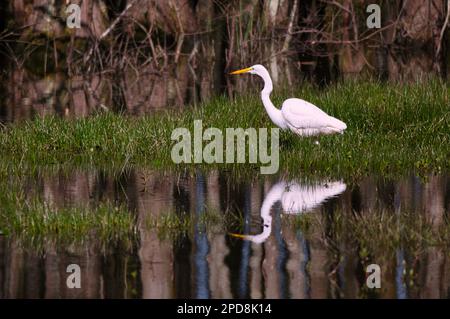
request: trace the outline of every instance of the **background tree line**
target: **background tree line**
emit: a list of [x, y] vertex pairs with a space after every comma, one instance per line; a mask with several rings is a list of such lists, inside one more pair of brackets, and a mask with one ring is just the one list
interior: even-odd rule
[[[194, 100], [228, 90], [231, 94], [233, 87], [244, 88], [247, 78], [227, 78], [226, 71], [259, 63], [268, 67], [275, 82], [291, 83], [304, 79], [321, 85], [357, 75], [371, 76], [386, 80], [408, 80], [432, 76], [447, 77], [450, 66], [448, 26], [450, 0], [228, 0], [77, 0], [67, 1], [45, 0], [12, 0], [1, 3], [0, 32], [1, 53], [18, 66], [25, 66], [40, 74], [62, 69], [70, 75], [112, 72], [117, 75], [131, 70], [139, 77], [144, 76], [155, 90], [168, 91], [174, 98]], [[70, 2], [81, 6], [81, 29], [66, 28], [66, 8]], [[377, 3], [381, 9], [381, 28], [369, 29], [366, 24], [368, 4]]]

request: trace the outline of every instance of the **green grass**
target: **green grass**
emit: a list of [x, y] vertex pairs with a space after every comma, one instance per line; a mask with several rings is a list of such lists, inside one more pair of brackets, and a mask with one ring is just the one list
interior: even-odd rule
[[[347, 122], [348, 128], [344, 135], [320, 137], [320, 145], [314, 145], [314, 139], [298, 137], [289, 132], [283, 132], [280, 139], [280, 173], [296, 176], [302, 175], [353, 177], [371, 174], [396, 175], [413, 172], [418, 173], [447, 171], [450, 167], [450, 86], [437, 80], [424, 83], [402, 84], [383, 84], [371, 82], [348, 82], [320, 91], [311, 87], [304, 87], [293, 93], [274, 93], [273, 98], [274, 104], [279, 106], [286, 97], [297, 96], [316, 104], [329, 114]], [[126, 168], [135, 166], [172, 170], [201, 168], [206, 170], [217, 167], [229, 170], [235, 174], [259, 174], [260, 164], [191, 164], [175, 165], [170, 158], [171, 147], [176, 143], [170, 139], [173, 129], [180, 127], [193, 128], [193, 121], [200, 118], [203, 122], [203, 128], [214, 127], [221, 129], [228, 127], [273, 127], [257, 95], [246, 95], [233, 101], [225, 97], [219, 97], [183, 112], [171, 112], [138, 118], [110, 113], [101, 113], [85, 119], [69, 120], [52, 117], [23, 122], [0, 130], [0, 154], [2, 158], [0, 169], [4, 174], [12, 170], [20, 172], [38, 166], [60, 166], [81, 167], [85, 166]]]

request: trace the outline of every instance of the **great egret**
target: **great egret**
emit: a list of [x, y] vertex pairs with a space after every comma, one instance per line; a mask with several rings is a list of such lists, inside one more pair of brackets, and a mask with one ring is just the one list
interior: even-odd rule
[[262, 233], [255, 235], [229, 234], [232, 236], [254, 242], [258, 244], [264, 242], [270, 236], [272, 225], [272, 218], [270, 214], [270, 210], [275, 203], [280, 200], [282, 205], [283, 212], [287, 214], [298, 214], [305, 213], [310, 211], [328, 199], [344, 192], [346, 188], [346, 184], [341, 182], [326, 182], [314, 185], [304, 185], [294, 182], [287, 183], [285, 182], [280, 182], [271, 187], [265, 198], [261, 207], [261, 216], [264, 225]]
[[258, 64], [250, 67], [232, 72], [229, 74], [241, 74], [246, 73], [255, 74], [261, 77], [264, 81], [264, 87], [261, 93], [262, 102], [271, 120], [282, 129], [289, 129], [294, 133], [300, 136], [311, 136], [323, 134], [329, 134], [342, 133], [348, 127], [345, 123], [329, 115], [314, 105], [301, 99], [295, 98], [291, 98], [284, 101], [281, 110], [277, 109], [270, 100], [270, 94], [273, 89], [272, 81], [268, 72], [264, 66]]

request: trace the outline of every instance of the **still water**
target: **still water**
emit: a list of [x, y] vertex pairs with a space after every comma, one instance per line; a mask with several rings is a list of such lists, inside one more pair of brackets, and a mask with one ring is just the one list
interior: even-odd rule
[[[450, 255], [446, 246], [433, 246], [423, 243], [413, 249], [407, 245], [399, 244], [393, 250], [364, 253], [365, 244], [352, 237], [355, 230], [350, 227], [343, 230], [333, 226], [333, 216], [366, 218], [381, 211], [394, 218], [401, 211], [409, 211], [412, 219], [424, 218], [435, 229], [446, 225], [450, 206], [450, 178], [446, 176], [408, 176], [398, 180], [390, 180], [374, 177], [363, 178], [357, 181], [288, 179], [282, 177], [258, 178], [251, 180], [236, 180], [224, 172], [185, 174], [172, 174], [155, 171], [135, 169], [113, 174], [92, 169], [67, 172], [42, 172], [20, 180], [26, 196], [37, 196], [44, 202], [60, 207], [88, 204], [91, 208], [107, 201], [123, 204], [136, 219], [138, 236], [130, 245], [114, 242], [102, 244], [94, 237], [88, 238], [81, 244], [61, 245], [57, 243], [45, 243], [41, 251], [23, 245], [20, 239], [0, 235], [0, 298], [370, 298], [450, 298]], [[196, 222], [186, 231], [170, 236], [141, 222], [147, 218], [160, 216], [173, 212], [182, 218], [189, 216]], [[242, 223], [231, 223], [224, 229], [212, 223], [200, 223], [201, 216], [209, 211], [217, 211], [226, 220], [241, 216]], [[366, 287], [366, 266], [373, 263], [381, 266], [381, 288], [373, 290]], [[67, 274], [66, 269], [69, 264], [78, 264], [81, 269], [81, 289], [69, 289], [66, 284]], [[299, 215], [313, 216], [320, 225], [310, 229], [292, 226]], [[381, 239], [375, 233], [373, 241]]]
[[88, 116], [100, 110], [109, 110], [134, 115], [146, 114], [169, 107], [176, 106], [180, 107], [193, 101], [185, 91], [189, 89], [185, 87], [183, 96], [174, 89], [176, 79], [167, 77], [162, 79], [151, 74], [144, 69], [137, 75], [131, 71], [118, 74], [111, 74], [69, 77], [64, 72], [48, 74], [44, 76], [39, 76], [23, 68], [5, 68], [0, 74], [0, 123], [9, 123], [45, 115], [55, 115], [67, 118], [76, 118]]

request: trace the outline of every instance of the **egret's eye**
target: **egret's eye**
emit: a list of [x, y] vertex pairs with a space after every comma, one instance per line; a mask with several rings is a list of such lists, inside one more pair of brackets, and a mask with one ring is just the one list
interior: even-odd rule
[[264, 227], [269, 227], [269, 225], [265, 224]]

